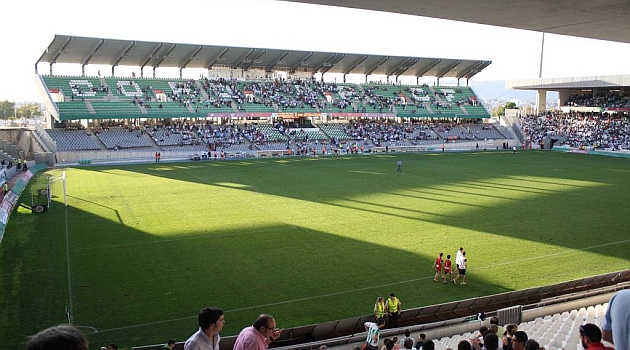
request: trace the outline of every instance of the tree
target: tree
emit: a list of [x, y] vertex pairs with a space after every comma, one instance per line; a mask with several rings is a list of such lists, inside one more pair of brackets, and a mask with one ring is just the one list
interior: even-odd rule
[[505, 109], [513, 109], [517, 108], [515, 103], [513, 102], [507, 102], [505, 105]]
[[13, 118], [15, 113], [15, 104], [14, 102], [10, 102], [7, 100], [3, 101], [0, 101], [0, 119], [6, 119]]
[[496, 106], [492, 111], [492, 116], [495, 117], [500, 116], [504, 116], [505, 114], [505, 110], [508, 109], [516, 109], [517, 107], [515, 103], [513, 102], [508, 102], [504, 104], [506, 105], [500, 106]]
[[39, 104], [33, 103], [27, 103], [17, 108], [17, 109], [16, 113], [18, 118], [24, 118], [28, 119], [36, 117], [41, 116], [41, 109]]
[[505, 115], [505, 107], [503, 106], [497, 106], [493, 108], [492, 112], [492, 116], [495, 117], [501, 116]]

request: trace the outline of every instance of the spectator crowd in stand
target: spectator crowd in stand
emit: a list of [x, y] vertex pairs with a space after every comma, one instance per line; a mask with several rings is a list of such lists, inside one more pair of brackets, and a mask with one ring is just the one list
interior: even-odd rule
[[578, 107], [596, 107], [619, 108], [626, 108], [630, 107], [630, 95], [622, 96], [616, 91], [611, 92], [607, 92], [603, 94], [594, 96], [592, 93], [588, 94], [571, 94], [565, 106]]
[[[147, 108], [164, 108], [159, 102], [178, 102], [180, 107], [192, 108], [197, 112], [201, 109], [224, 108], [242, 111], [258, 110], [255, 106], [263, 106], [276, 112], [308, 110], [321, 112], [388, 113], [405, 111], [414, 113], [422, 109], [432, 109], [439, 113], [438, 109], [450, 109], [454, 106], [475, 105], [477, 100], [475, 96], [468, 96], [452, 100], [450, 94], [440, 91], [431, 92], [428, 85], [416, 86], [407, 86], [377, 83], [373, 84], [339, 84], [335, 82], [325, 82], [315, 79], [272, 79], [257, 81], [245, 81], [237, 79], [215, 78], [202, 77], [198, 80], [191, 80], [173, 82], [170, 91], [157, 93], [153, 86], [149, 85], [141, 87], [133, 80], [119, 82], [115, 95], [122, 98], [129, 97], [130, 91], [140, 91], [133, 95], [130, 102]], [[458, 93], [463, 93], [460, 88], [452, 90]]]
[[567, 146], [577, 148], [588, 148], [618, 151], [623, 150], [630, 150], [630, 125], [628, 117], [619, 114], [574, 112], [565, 113], [555, 112], [549, 112], [542, 115], [529, 115], [521, 118], [521, 124], [524, 134], [532, 144], [540, 144], [550, 137], [560, 139], [555, 146]]

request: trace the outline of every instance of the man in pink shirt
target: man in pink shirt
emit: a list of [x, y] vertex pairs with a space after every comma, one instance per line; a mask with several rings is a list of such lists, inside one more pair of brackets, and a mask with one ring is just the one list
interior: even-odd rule
[[280, 337], [282, 330], [277, 328], [275, 319], [270, 314], [261, 314], [253, 325], [245, 328], [240, 332], [235, 342], [233, 350], [262, 350], [267, 349], [269, 344]]

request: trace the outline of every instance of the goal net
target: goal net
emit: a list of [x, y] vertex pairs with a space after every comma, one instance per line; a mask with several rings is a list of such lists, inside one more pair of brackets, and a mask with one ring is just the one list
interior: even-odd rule
[[63, 173], [50, 175], [47, 182], [47, 202], [49, 206], [53, 198], [61, 198], [63, 195], [63, 200], [64, 206], [67, 206], [67, 198], [66, 175], [66, 171], [61, 172]]
[[31, 208], [34, 213], [40, 213], [48, 211], [52, 201], [61, 202], [63, 195], [63, 202], [66, 207], [67, 205], [66, 178], [65, 170], [64, 172], [52, 173], [45, 173], [40, 175], [35, 183], [31, 188]]

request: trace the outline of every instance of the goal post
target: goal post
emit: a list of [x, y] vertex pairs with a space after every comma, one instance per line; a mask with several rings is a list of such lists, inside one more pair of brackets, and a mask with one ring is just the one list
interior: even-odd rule
[[[63, 192], [64, 206], [68, 206], [67, 197], [66, 173], [64, 170], [61, 174], [48, 177], [48, 202], [49, 206], [53, 198], [53, 195], [59, 192]], [[58, 185], [62, 185], [61, 189]]]

